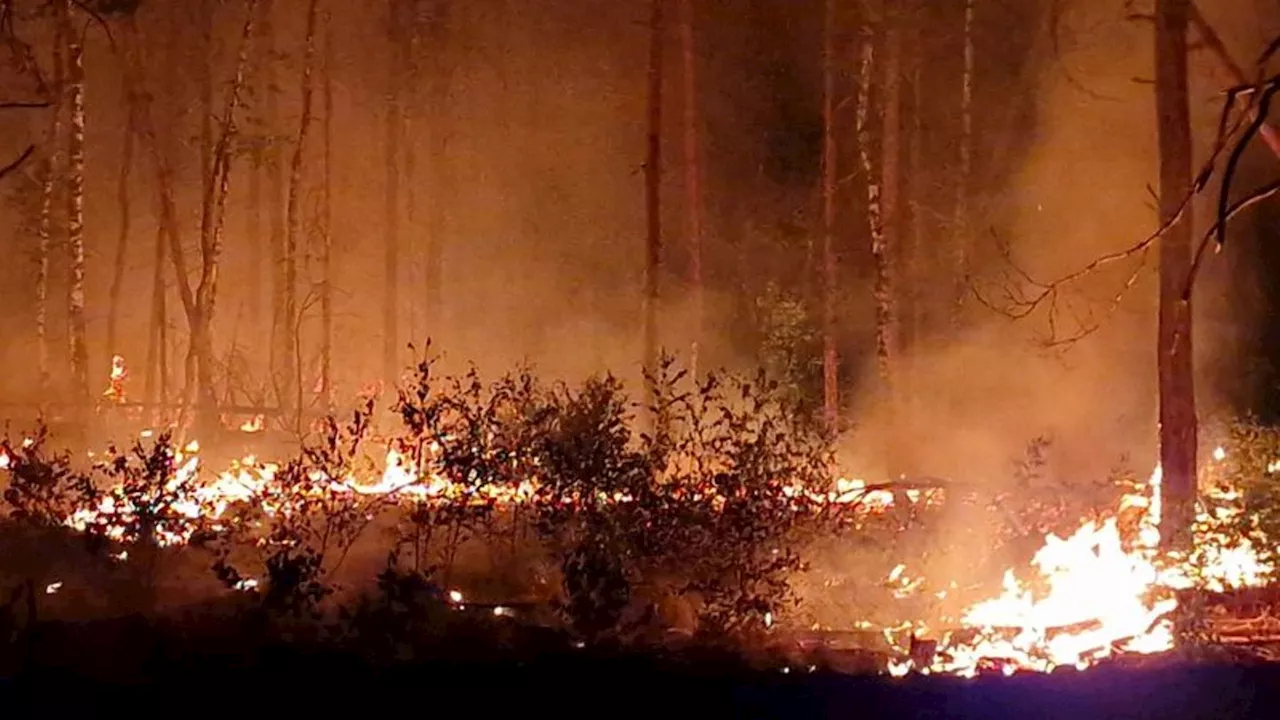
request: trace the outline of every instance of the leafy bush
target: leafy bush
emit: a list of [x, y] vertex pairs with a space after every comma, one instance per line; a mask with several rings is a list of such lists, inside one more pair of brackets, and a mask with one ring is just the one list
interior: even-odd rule
[[318, 431], [305, 438], [299, 457], [289, 462], [247, 502], [238, 503], [200, 538], [200, 544], [214, 551], [213, 572], [230, 588], [254, 590], [266, 610], [295, 618], [319, 618], [321, 601], [335, 591], [331, 579], [364, 532], [395, 500], [386, 494], [365, 494], [343, 485], [351, 478], [370, 475], [375, 466], [363, 452], [370, 433], [374, 404], [369, 398], [344, 425], [331, 416], [322, 421]]
[[282, 627], [313, 626], [331, 614], [340, 570], [353, 548], [383, 518], [396, 520], [377, 592], [338, 612], [372, 653], [386, 657], [403, 651], [404, 635], [430, 634], [458, 604], [449, 599], [461, 547], [470, 543], [513, 558], [544, 557], [557, 573], [559, 615], [577, 636], [594, 640], [631, 638], [639, 631], [661, 628], [655, 608], [675, 597], [695, 607], [699, 629], [709, 636], [749, 635], [766, 629], [793, 601], [792, 576], [804, 567], [799, 547], [831, 519], [823, 502], [830, 478], [830, 440], [765, 373], [748, 379], [712, 374], [695, 383], [667, 358], [650, 378], [657, 391], [651, 407], [636, 407], [616, 377], [595, 377], [578, 386], [541, 384], [528, 369], [485, 383], [474, 370], [458, 378], [437, 378], [430, 360], [419, 364], [398, 393], [393, 409], [399, 421], [386, 445], [373, 441], [374, 400], [366, 399], [344, 422], [328, 417], [303, 439], [298, 456], [278, 468], [264, 469], [238, 500], [211, 492], [166, 433], [121, 453], [113, 447], [84, 472], [74, 467], [71, 454], [49, 454], [44, 431], [25, 442], [3, 445], [11, 482], [5, 496], [10, 518], [33, 527], [75, 526], [100, 546], [129, 549], [130, 563], [153, 583], [162, 545], [189, 544], [173, 552], [208, 551], [215, 577]]

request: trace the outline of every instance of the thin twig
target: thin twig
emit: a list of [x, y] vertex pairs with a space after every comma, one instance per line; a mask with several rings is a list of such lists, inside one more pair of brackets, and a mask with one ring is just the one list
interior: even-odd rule
[[0, 167], [0, 179], [2, 179], [10, 173], [16, 170], [34, 154], [35, 149], [35, 145], [31, 144], [13, 161], [7, 165]]

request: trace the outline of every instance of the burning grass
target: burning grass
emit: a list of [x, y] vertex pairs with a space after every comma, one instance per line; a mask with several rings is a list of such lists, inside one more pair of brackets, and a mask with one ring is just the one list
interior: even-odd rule
[[[702, 639], [756, 647], [780, 643], [806, 628], [801, 579], [814, 574], [815, 549], [893, 539], [881, 568], [844, 584], [825, 582], [825, 593], [867, 597], [866, 614], [843, 629], [860, 629], [887, 673], [977, 674], [1089, 667], [1109, 657], [1164, 653], [1186, 640], [1174, 628], [1191, 590], [1220, 592], [1265, 585], [1273, 569], [1265, 517], [1246, 504], [1256, 493], [1227, 462], [1239, 448], [1222, 449], [1206, 482], [1194, 553], [1183, 559], [1160, 555], [1161, 475], [1116, 489], [1116, 503], [1065, 533], [1045, 536], [1023, 569], [1005, 569], [1000, 592], [920, 573], [908, 539], [957, 505], [978, 501], [1013, 537], [1036, 538], [1014, 501], [935, 481], [870, 484], [834, 477], [831, 441], [765, 379], [710, 376], [694, 383], [667, 363], [654, 379], [657, 400], [644, 411], [645, 433], [620, 384], [606, 377], [575, 388], [543, 385], [527, 371], [486, 384], [476, 375], [437, 379], [427, 361], [415, 368], [390, 409], [397, 420], [379, 432], [375, 401], [367, 397], [347, 418], [318, 421], [295, 458], [279, 464], [245, 456], [219, 471], [205, 467], [198, 442], [146, 430], [132, 445], [83, 458], [54, 450], [42, 429], [4, 443], [0, 465], [7, 477], [8, 530], [31, 541], [23, 561], [5, 569], [13, 593], [4, 619], [12, 640], [40, 605], [62, 614], [85, 611], [57, 605], [68, 594], [97, 597], [103, 614], [155, 611], [212, 597], [291, 636], [328, 637], [384, 660], [401, 656], [463, 616], [502, 636], [512, 624], [553, 626], [570, 643], [664, 643], [673, 627], [695, 631]], [[57, 564], [52, 537], [60, 548], [79, 538], [77, 569]], [[1272, 627], [1260, 616], [1217, 623], [1222, 628]], [[123, 396], [123, 375], [113, 368], [111, 393]], [[251, 438], [262, 428], [258, 421], [241, 429]], [[1069, 527], [1066, 515], [1049, 523]]]

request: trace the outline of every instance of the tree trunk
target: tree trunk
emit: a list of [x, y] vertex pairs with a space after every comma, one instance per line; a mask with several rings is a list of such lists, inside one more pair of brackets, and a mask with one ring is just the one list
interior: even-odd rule
[[147, 371], [145, 393], [146, 400], [157, 407], [167, 402], [167, 345], [166, 328], [167, 324], [166, 291], [164, 280], [164, 267], [166, 260], [166, 233], [161, 225], [157, 230], [153, 264], [151, 319], [148, 340]]
[[897, 450], [900, 434], [898, 424], [900, 408], [896, 385], [896, 366], [900, 341], [896, 303], [896, 265], [902, 249], [898, 208], [901, 108], [901, 33], [898, 14], [892, 12], [885, 17], [885, 50], [881, 144], [881, 192], [880, 203], [882, 226], [878, 233], [872, 228], [872, 252], [876, 267], [874, 298], [876, 309], [877, 365], [888, 416], [888, 457], [891, 474], [902, 472], [901, 459]]
[[247, 0], [245, 17], [232, 82], [219, 123], [218, 138], [213, 150], [212, 165], [213, 178], [208, 184], [202, 207], [201, 236], [201, 276], [196, 292], [196, 310], [189, 353], [188, 367], [194, 364], [196, 372], [196, 384], [193, 398], [189, 388], [187, 401], [198, 400], [199, 406], [198, 416], [202, 430], [214, 430], [218, 421], [216, 396], [213, 376], [214, 352], [212, 325], [216, 312], [217, 293], [223, 241], [226, 200], [229, 192], [233, 144], [238, 131], [236, 117], [242, 99], [248, 56], [255, 26], [257, 0]]
[[[167, 256], [174, 269], [179, 297], [190, 328], [193, 321], [195, 302], [190, 286], [183, 253], [169, 145], [157, 135], [154, 111], [155, 99], [149, 89], [145, 74], [148, 63], [143, 56], [144, 48], [133, 15], [124, 21], [124, 51], [126, 55], [126, 68], [130, 75], [129, 83], [134, 89], [136, 130], [149, 151], [156, 180], [156, 196], [159, 222], [153, 281], [151, 344], [149, 351], [148, 369], [156, 374], [154, 381], [149, 376], [147, 394], [150, 400], [164, 402], [168, 396], [168, 381], [167, 294], [163, 277], [163, 266]], [[167, 56], [165, 65], [171, 73], [176, 59]], [[172, 83], [173, 77], [166, 77], [164, 83]]]
[[1187, 31], [1191, 0], [1157, 0], [1155, 54], [1157, 115], [1160, 161], [1159, 217], [1162, 225], [1172, 223], [1160, 240], [1160, 288], [1158, 348], [1160, 457], [1163, 476], [1164, 510], [1162, 538], [1166, 548], [1183, 549], [1190, 547], [1197, 492], [1197, 426], [1192, 351], [1192, 311], [1190, 299], [1182, 299], [1191, 265], [1193, 223], [1188, 199], [1192, 190], [1192, 145], [1189, 108]]
[[46, 154], [42, 192], [42, 198], [38, 230], [38, 263], [37, 268], [35, 322], [40, 401], [45, 402], [49, 399], [51, 374], [48, 332], [48, 304], [54, 204], [59, 185], [57, 179], [61, 171], [61, 149], [63, 142], [63, 126], [65, 83], [63, 23], [57, 22], [53, 49], [54, 65], [54, 88], [56, 95], [50, 129], [49, 149]]
[[835, 249], [835, 209], [837, 158], [835, 136], [835, 0], [826, 0], [823, 35], [823, 140], [822, 163], [822, 232], [823, 260], [822, 293], [823, 377], [823, 404], [824, 418], [829, 428], [833, 430], [837, 427], [839, 412], [838, 379], [838, 359], [836, 339], [836, 307], [837, 263]]
[[70, 268], [68, 303], [69, 344], [73, 395], [77, 400], [85, 401], [89, 399], [87, 336], [85, 308], [85, 261], [83, 204], [84, 198], [85, 141], [84, 72], [82, 39], [72, 26], [70, 0], [64, 0], [61, 9], [64, 37], [67, 43], [67, 101], [70, 118], [70, 132], [68, 148], [68, 249]]
[[[651, 375], [656, 372], [660, 349], [658, 323], [662, 242], [661, 206], [663, 90], [663, 56], [665, 29], [665, 0], [651, 0], [648, 88], [647, 154], [644, 172], [647, 227], [644, 296], [644, 369]], [[646, 381], [647, 400], [650, 408], [656, 398], [656, 388], [652, 381]]]
[[705, 298], [702, 262], [703, 229], [698, 118], [697, 69], [697, 55], [694, 33], [695, 12], [692, 0], [681, 0], [681, 34], [683, 62], [683, 108], [686, 210], [690, 278], [693, 295], [693, 336], [690, 365], [691, 372], [696, 377], [698, 373], [701, 341], [704, 331]]
[[[265, 150], [268, 188], [268, 204], [270, 231], [269, 239], [272, 307], [270, 365], [272, 385], [282, 409], [287, 412], [292, 394], [286, 389], [291, 385], [293, 348], [290, 338], [292, 323], [286, 312], [286, 293], [284, 248], [286, 231], [285, 204], [285, 177], [283, 159], [283, 149], [278, 141], [272, 139]], [[262, 32], [266, 39], [267, 48], [264, 72], [266, 87], [266, 123], [274, 135], [280, 122], [279, 95], [274, 24], [275, 0], [265, 0], [262, 17], [263, 21]]]
[[871, 249], [877, 272], [875, 290], [877, 367], [883, 381], [887, 376], [890, 346], [887, 342], [887, 328], [885, 322], [885, 312], [888, 307], [888, 297], [883, 294], [888, 279], [887, 266], [888, 259], [887, 244], [884, 234], [885, 228], [885, 216], [882, 194], [882, 179], [875, 174], [872, 159], [872, 134], [869, 119], [871, 107], [871, 95], [875, 56], [875, 37], [870, 27], [865, 27], [862, 40], [858, 76], [858, 88], [856, 104], [856, 130], [859, 146], [858, 150], [861, 168], [866, 179], [868, 229], [871, 237]]
[[383, 323], [383, 380], [389, 387], [395, 384], [399, 374], [398, 290], [401, 205], [400, 194], [400, 168], [403, 131], [401, 46], [403, 42], [401, 22], [403, 0], [389, 0], [389, 24], [390, 45], [388, 56], [388, 89], [386, 97], [385, 184]]
[[251, 151], [248, 195], [248, 211], [246, 215], [246, 239], [249, 244], [251, 281], [249, 304], [249, 319], [255, 339], [267, 334], [267, 327], [264, 322], [264, 307], [266, 254], [262, 234], [262, 205], [264, 165], [263, 151], [261, 147], [256, 147]]
[[[300, 369], [302, 359], [297, 356], [297, 339], [294, 335], [301, 322], [297, 305], [297, 272], [298, 238], [300, 233], [301, 219], [300, 197], [305, 146], [312, 119], [313, 109], [313, 68], [315, 60], [315, 37], [318, 11], [318, 0], [309, 0], [307, 12], [303, 71], [301, 81], [301, 112], [298, 131], [295, 140], [290, 170], [287, 211], [287, 229], [285, 249], [285, 300], [286, 314], [289, 320], [291, 346], [294, 355], [292, 366]], [[299, 414], [302, 406], [302, 389], [300, 381], [290, 385]], [[300, 413], [296, 423], [300, 429]]]
[[333, 249], [332, 226], [332, 124], [334, 109], [332, 71], [334, 59], [332, 17], [327, 15], [325, 39], [324, 117], [323, 130], [324, 155], [323, 202], [323, 232], [320, 258], [322, 278], [320, 292], [322, 334], [320, 379], [323, 404], [326, 412], [333, 410], [333, 388], [332, 367], [333, 345], [333, 300], [332, 255]]
[[958, 328], [964, 303], [969, 290], [970, 257], [972, 240], [969, 225], [969, 181], [972, 171], [973, 119], [973, 87], [975, 67], [974, 29], [976, 0], [964, 0], [962, 76], [960, 118], [961, 122], [961, 135], [959, 141], [959, 164], [956, 180], [956, 199], [953, 218], [954, 248], [954, 270], [957, 278], [952, 310], [952, 327]]
[[121, 161], [117, 181], [117, 199], [120, 216], [120, 223], [109, 298], [109, 310], [107, 328], [107, 351], [109, 355], [121, 354], [117, 343], [121, 296], [123, 289], [132, 216], [130, 183], [134, 154], [135, 126], [134, 120], [136, 103], [133, 98], [134, 90], [130, 84], [130, 73], [126, 70], [123, 74], [126, 122], [123, 133]]
[[214, 108], [214, 83], [213, 76], [216, 60], [214, 40], [215, 26], [215, 8], [213, 0], [200, 0], [198, 7], [203, 59], [200, 72], [201, 111], [200, 138], [201, 177], [202, 181], [202, 197], [210, 195], [212, 191], [213, 176], [214, 130], [213, 126]]

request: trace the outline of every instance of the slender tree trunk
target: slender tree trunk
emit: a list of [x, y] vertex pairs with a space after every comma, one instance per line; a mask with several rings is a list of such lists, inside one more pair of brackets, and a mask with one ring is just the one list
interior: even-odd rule
[[57, 22], [53, 49], [54, 63], [54, 88], [56, 95], [50, 129], [49, 148], [46, 155], [43, 181], [41, 209], [38, 230], [38, 261], [35, 293], [36, 299], [35, 317], [40, 399], [42, 403], [49, 399], [51, 374], [48, 332], [48, 303], [54, 205], [59, 185], [57, 180], [62, 170], [61, 148], [63, 144], [63, 120], [65, 101], [65, 83], [63, 23]]
[[885, 18], [885, 47], [881, 144], [881, 196], [882, 226], [878, 233], [872, 228], [872, 252], [876, 267], [874, 298], [876, 308], [877, 366], [889, 417], [888, 459], [891, 473], [901, 472], [901, 458], [897, 450], [900, 434], [900, 409], [896, 386], [897, 366], [901, 340], [898, 327], [896, 266], [902, 250], [898, 206], [901, 139], [901, 33], [897, 11], [890, 11]]
[[84, 200], [85, 132], [83, 41], [72, 26], [70, 0], [64, 0], [62, 7], [63, 32], [67, 43], [67, 102], [70, 118], [70, 132], [68, 150], [68, 250], [70, 266], [70, 277], [68, 303], [69, 343], [73, 392], [77, 400], [89, 400], [87, 336], [85, 308], [85, 260], [83, 204]]
[[[647, 373], [656, 373], [660, 353], [658, 319], [660, 296], [660, 278], [662, 255], [662, 235], [661, 212], [663, 89], [663, 56], [665, 29], [665, 0], [651, 0], [650, 38], [648, 76], [648, 105], [647, 154], [645, 166], [646, 212], [647, 226], [644, 301], [644, 366]], [[652, 407], [656, 391], [653, 382], [646, 382], [648, 404]]]
[[[1177, 549], [1189, 548], [1197, 491], [1197, 425], [1192, 350], [1192, 311], [1190, 299], [1182, 300], [1191, 265], [1193, 223], [1188, 200], [1192, 187], [1192, 146], [1189, 105], [1187, 32], [1191, 0], [1157, 0], [1155, 53], [1157, 118], [1160, 156], [1160, 224], [1173, 223], [1160, 240], [1160, 288], [1158, 350], [1160, 452], [1165, 504], [1162, 538], [1167, 547]], [[1174, 222], [1185, 204], [1187, 210]]]
[[145, 391], [146, 401], [159, 407], [167, 401], [167, 348], [166, 327], [167, 323], [166, 290], [164, 279], [164, 270], [167, 240], [164, 228], [161, 224], [157, 229], [154, 251], [152, 286], [151, 317], [148, 340], [147, 371]]
[[835, 248], [835, 229], [837, 157], [835, 135], [835, 0], [826, 0], [823, 35], [823, 140], [822, 163], [822, 268], [823, 402], [824, 419], [832, 431], [837, 427], [839, 415], [838, 369], [836, 309], [837, 262]]
[[882, 178], [875, 173], [872, 158], [872, 134], [869, 119], [871, 108], [871, 95], [875, 56], [875, 37], [870, 27], [865, 27], [862, 41], [858, 75], [859, 79], [856, 103], [856, 130], [858, 138], [860, 163], [866, 182], [868, 227], [871, 239], [871, 249], [877, 270], [875, 292], [877, 327], [876, 339], [877, 349], [877, 365], [882, 381], [887, 377], [890, 346], [887, 342], [887, 328], [885, 322], [889, 298], [883, 293], [887, 288], [888, 245], [885, 236], [885, 211], [882, 194]]
[[[167, 293], [164, 281], [163, 263], [170, 262], [174, 268], [179, 295], [189, 328], [193, 327], [195, 303], [188, 279], [186, 264], [183, 256], [168, 135], [163, 139], [156, 133], [155, 100], [148, 87], [145, 70], [148, 66], [135, 18], [131, 16], [124, 21], [124, 49], [127, 69], [130, 74], [129, 84], [134, 88], [135, 114], [137, 136], [144, 141], [150, 156], [155, 176], [156, 197], [159, 222], [153, 282], [151, 344], [149, 351], [148, 370], [156, 374], [153, 380], [149, 374], [147, 395], [154, 403], [168, 400], [168, 332]], [[175, 61], [171, 52], [164, 65], [171, 76]], [[172, 77], [166, 77], [165, 83], [173, 82]]]
[[681, 38], [683, 62], [683, 108], [686, 211], [690, 273], [693, 295], [693, 341], [691, 351], [691, 370], [695, 378], [698, 373], [701, 341], [704, 333], [705, 298], [702, 262], [703, 229], [698, 118], [697, 69], [697, 53], [694, 34], [694, 0], [680, 0], [681, 18]]
[[219, 275], [222, 254], [226, 202], [229, 191], [233, 144], [238, 132], [236, 116], [241, 104], [249, 53], [255, 27], [257, 0], [247, 0], [245, 17], [232, 82], [219, 123], [219, 135], [213, 151], [212, 178], [202, 204], [201, 241], [201, 276], [196, 292], [196, 320], [189, 354], [194, 360], [197, 383], [193, 400], [198, 399], [200, 423], [204, 429], [215, 429], [217, 422], [217, 402], [213, 378], [214, 350], [211, 326], [215, 317]]
[[385, 214], [383, 312], [383, 380], [390, 386], [394, 385], [399, 374], [398, 291], [401, 207], [400, 168], [403, 130], [401, 46], [403, 28], [399, 26], [402, 16], [402, 0], [389, 0], [389, 24], [390, 46], [388, 56], [388, 87], [386, 102]]
[[333, 288], [332, 265], [333, 242], [332, 229], [332, 179], [333, 172], [332, 149], [332, 124], [334, 111], [332, 70], [334, 61], [332, 16], [326, 16], [323, 141], [324, 145], [323, 214], [323, 234], [320, 260], [322, 277], [320, 293], [322, 332], [321, 363], [321, 382], [324, 407], [328, 412], [333, 406], [332, 356], [333, 352]]
[[[287, 389], [292, 383], [293, 372], [291, 365], [293, 347], [290, 341], [292, 323], [286, 312], [285, 251], [286, 220], [285, 213], [285, 176], [281, 143], [273, 139], [266, 149], [266, 162], [268, 193], [268, 211], [272, 301], [270, 368], [273, 388], [283, 411], [289, 412], [292, 394]], [[264, 5], [262, 32], [266, 39], [264, 76], [267, 87], [265, 116], [272, 134], [277, 133], [280, 121], [279, 92], [274, 24], [275, 0], [266, 0]]]
[[[258, 338], [269, 337], [269, 326], [266, 321], [265, 299], [268, 292], [270, 266], [267, 261], [266, 240], [263, 235], [263, 201], [265, 170], [266, 137], [259, 136], [252, 139], [249, 151], [250, 166], [244, 231], [249, 251], [250, 272], [248, 310], [251, 334], [254, 339], [254, 366], [261, 367], [264, 359], [269, 366], [271, 354], [269, 341], [265, 355], [259, 351]], [[255, 97], [259, 98], [273, 90], [265, 86], [264, 77], [265, 65], [272, 62], [271, 57], [258, 57], [249, 82]], [[261, 10], [269, 10], [270, 0], [263, 0]], [[261, 18], [260, 32], [267, 30], [265, 18]]]
[[263, 149], [255, 146], [250, 159], [251, 163], [248, 192], [248, 211], [246, 215], [246, 238], [249, 244], [251, 280], [249, 304], [249, 320], [255, 337], [261, 337], [268, 331], [264, 319], [264, 308], [266, 255], [262, 233], [262, 201], [264, 168]]
[[[297, 306], [297, 271], [298, 240], [301, 226], [301, 214], [300, 199], [305, 147], [312, 120], [314, 91], [312, 79], [315, 60], [315, 39], [318, 11], [318, 0], [309, 0], [307, 14], [303, 72], [301, 80], [301, 113], [291, 161], [287, 211], [287, 230], [285, 250], [285, 291], [286, 313], [290, 320], [290, 328], [297, 328], [300, 324]], [[300, 413], [302, 403], [300, 383], [292, 390]], [[294, 356], [294, 367], [301, 367], [301, 358]], [[298, 338], [290, 337], [291, 343], [296, 348]]]
[[214, 109], [214, 73], [216, 58], [214, 39], [215, 27], [215, 6], [213, 0], [201, 0], [198, 7], [203, 57], [200, 74], [201, 107], [200, 144], [202, 191], [202, 197], [212, 194], [213, 175], [214, 131], [213, 125]]
[[972, 174], [973, 122], [973, 89], [975, 66], [974, 29], [976, 0], [964, 0], [962, 77], [960, 117], [961, 121], [959, 145], [959, 164], [956, 181], [956, 200], [952, 225], [954, 234], [956, 286], [952, 312], [953, 329], [959, 325], [965, 299], [969, 289], [970, 257], [972, 240], [969, 225], [969, 181]]
[[129, 83], [130, 72], [123, 72], [126, 121], [122, 141], [122, 154], [117, 183], [117, 198], [120, 222], [109, 300], [109, 309], [107, 329], [107, 352], [112, 355], [121, 353], [117, 343], [121, 296], [123, 288], [132, 218], [130, 183], [134, 154], [135, 126], [134, 122], [136, 103], [133, 97], [134, 90]]

